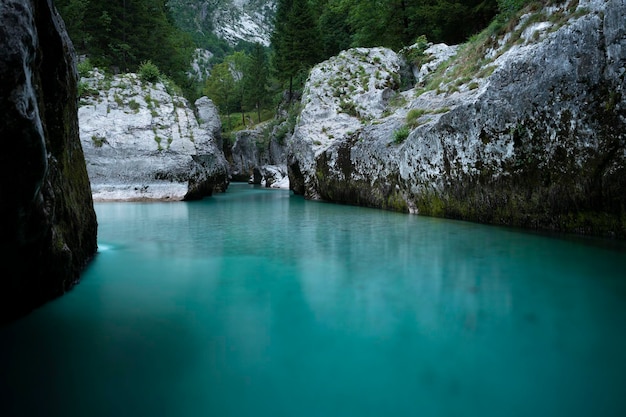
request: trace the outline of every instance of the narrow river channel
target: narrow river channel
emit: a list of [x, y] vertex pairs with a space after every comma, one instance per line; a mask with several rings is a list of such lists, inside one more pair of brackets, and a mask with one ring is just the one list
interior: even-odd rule
[[534, 416], [626, 416], [626, 245], [595, 239], [547, 236], [518, 230], [302, 200], [287, 191], [256, 188], [247, 184], [231, 184], [227, 192], [193, 203], [97, 203], [99, 252], [74, 290], [0, 330], [0, 416], [131, 417], [233, 417]]

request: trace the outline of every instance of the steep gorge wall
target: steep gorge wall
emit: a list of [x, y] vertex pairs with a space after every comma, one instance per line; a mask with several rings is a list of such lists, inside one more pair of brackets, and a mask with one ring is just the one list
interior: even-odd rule
[[85, 162], [79, 138], [77, 115], [77, 78], [73, 48], [52, 1], [16, 0], [3, 0], [0, 4], [0, 112], [3, 116], [0, 126], [0, 137], [3, 147], [0, 157], [0, 276], [3, 284], [0, 293], [0, 322], [19, 317], [71, 288], [77, 281], [82, 270], [97, 250], [97, 224]]
[[[490, 223], [601, 235], [626, 237], [626, 2], [619, 0], [601, 1], [564, 2], [544, 11], [533, 24], [517, 25], [519, 40], [507, 45], [506, 37], [489, 53], [492, 58], [483, 74], [464, 80], [455, 79], [425, 93], [421, 85], [402, 93], [392, 82], [400, 72], [391, 51], [375, 61], [365, 51], [347, 51], [355, 62], [348, 67], [362, 74], [330, 96], [325, 88], [344, 71], [330, 59], [312, 71], [303, 100], [305, 106], [289, 149], [290, 182], [294, 191], [311, 198]], [[382, 63], [386, 71], [392, 71], [390, 81], [368, 91], [357, 88], [382, 76]], [[385, 108], [380, 114], [364, 111], [377, 106]], [[556, 13], [566, 16], [558, 24], [551, 17]], [[406, 102], [393, 108], [391, 99]]]

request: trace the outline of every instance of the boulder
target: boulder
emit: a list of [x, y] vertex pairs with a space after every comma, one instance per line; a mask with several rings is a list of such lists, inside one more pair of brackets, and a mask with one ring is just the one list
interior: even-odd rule
[[84, 91], [78, 111], [81, 137], [94, 199], [99, 201], [104, 200], [134, 201], [141, 200], [169, 200], [173, 201], [199, 199], [218, 191], [224, 191], [228, 185], [228, 166], [221, 148], [221, 126], [217, 112], [212, 102], [206, 97], [197, 100], [197, 117], [187, 100], [180, 96], [167, 81], [154, 83], [142, 81], [135, 73], [109, 76], [95, 69], [82, 82]]

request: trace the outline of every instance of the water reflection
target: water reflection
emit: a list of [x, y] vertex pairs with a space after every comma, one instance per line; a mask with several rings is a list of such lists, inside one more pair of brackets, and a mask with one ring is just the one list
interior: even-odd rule
[[626, 381], [626, 334], [625, 252], [505, 229], [306, 201], [285, 191], [256, 189], [237, 184], [224, 194], [193, 203], [98, 203], [100, 251], [76, 289], [17, 324], [0, 330], [0, 415], [102, 416], [123, 415], [196, 416], [200, 415], [263, 416], [379, 416], [383, 415], [482, 416], [520, 415], [621, 416], [626, 407], [622, 394]]

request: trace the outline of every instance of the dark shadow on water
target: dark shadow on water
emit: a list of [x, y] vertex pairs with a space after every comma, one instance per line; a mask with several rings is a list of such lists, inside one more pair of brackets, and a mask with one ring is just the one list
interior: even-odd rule
[[198, 353], [198, 343], [189, 327], [189, 319], [182, 313], [161, 314], [155, 311], [148, 311], [143, 314], [98, 316], [76, 314], [72, 316], [45, 308], [17, 322], [0, 329], [0, 415], [13, 417], [38, 416], [177, 416], [176, 404], [184, 393], [178, 393], [177, 381], [192, 368]]

